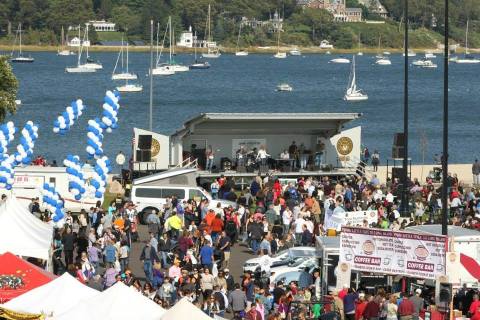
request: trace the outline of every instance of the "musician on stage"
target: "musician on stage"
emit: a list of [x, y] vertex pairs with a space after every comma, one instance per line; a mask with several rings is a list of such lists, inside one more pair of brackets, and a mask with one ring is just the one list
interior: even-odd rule
[[260, 159], [262, 167], [263, 166], [265, 166], [267, 162], [267, 158], [271, 156], [267, 153], [265, 146], [262, 145], [258, 151], [256, 159]]

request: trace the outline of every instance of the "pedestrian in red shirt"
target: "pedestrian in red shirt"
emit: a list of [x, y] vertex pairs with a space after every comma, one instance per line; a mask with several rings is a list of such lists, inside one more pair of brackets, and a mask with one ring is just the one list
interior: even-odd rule
[[215, 242], [218, 237], [222, 231], [224, 226], [224, 223], [222, 219], [221, 218], [220, 214], [217, 214], [213, 220], [211, 224], [211, 228], [212, 232], [211, 237], [212, 235], [212, 240]]
[[359, 298], [356, 302], [355, 300], [355, 320], [359, 320], [361, 319], [366, 306], [367, 305], [367, 301], [365, 300], [365, 296], [364, 292], [359, 294]]
[[414, 305], [409, 299], [409, 297], [408, 293], [405, 293], [402, 300], [399, 305], [398, 309], [398, 313], [400, 317], [400, 320], [412, 320], [414, 312], [415, 312]]
[[347, 294], [348, 294], [348, 290], [349, 286], [346, 284], [344, 284], [342, 290], [338, 292], [338, 296], [342, 301]]
[[374, 296], [369, 296], [368, 301], [366, 305], [362, 315], [365, 320], [378, 320], [380, 313], [380, 305], [374, 300]]
[[471, 315], [475, 314], [480, 306], [479, 296], [476, 293], [473, 297], [473, 300], [469, 308], [469, 312]]

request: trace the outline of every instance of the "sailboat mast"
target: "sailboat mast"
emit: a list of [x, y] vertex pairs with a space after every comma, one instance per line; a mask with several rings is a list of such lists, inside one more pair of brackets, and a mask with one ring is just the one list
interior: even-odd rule
[[197, 60], [197, 46], [196, 41], [197, 43], [199, 42], [195, 40], [197, 40], [197, 33], [195, 30], [195, 37], [193, 43], [192, 43], [194, 47], [194, 49], [195, 63]]
[[82, 42], [83, 44], [81, 37], [81, 27], [82, 26], [78, 25], [78, 37], [79, 41], [78, 50], [77, 67], [81, 66], [80, 65], [81, 56], [81, 52]]
[[207, 39], [209, 43], [211, 40], [211, 7], [209, 3], [208, 10], [208, 39]]
[[89, 44], [88, 31], [88, 23], [86, 23], [86, 40], [88, 45], [86, 45], [86, 54], [88, 60], [89, 57], [89, 49], [88, 49], [90, 42]]
[[468, 54], [468, 32], [469, 24], [469, 20], [467, 19], [466, 31], [465, 40], [465, 54]]
[[170, 59], [169, 63], [171, 64], [172, 62], [172, 33], [171, 20], [171, 16], [169, 16], [169, 59]]
[[22, 54], [22, 25], [21, 23], [17, 26], [19, 26], [19, 31], [18, 31], [20, 34], [20, 47], [19, 54], [21, 58]]
[[242, 24], [240, 21], [239, 34], [238, 32], [237, 44], [236, 51], [239, 51], [239, 44], [241, 32]]
[[127, 39], [126, 46], [126, 72], [128, 75], [129, 71], [129, 46], [128, 41]]
[[62, 25], [61, 34], [61, 46], [63, 50], [63, 48], [65, 43], [64, 42], [64, 29]]

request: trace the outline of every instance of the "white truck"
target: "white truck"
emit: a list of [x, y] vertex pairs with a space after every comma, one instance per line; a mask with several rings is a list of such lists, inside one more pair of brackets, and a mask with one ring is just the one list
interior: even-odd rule
[[[23, 205], [28, 206], [32, 198], [39, 198], [42, 210], [44, 207], [42, 201], [42, 191], [44, 183], [51, 183], [55, 186], [57, 191], [64, 200], [64, 208], [73, 212], [78, 212], [82, 209], [86, 210], [95, 205], [98, 200], [103, 202], [103, 199], [97, 199], [88, 196], [79, 201], [75, 200], [73, 195], [68, 190], [68, 177], [65, 167], [25, 166], [27, 167], [17, 167], [15, 170], [14, 182], [12, 190], [0, 189], [0, 194], [6, 194], [7, 196], [12, 192]], [[87, 180], [92, 177], [94, 172], [92, 167], [87, 166], [84, 170], [84, 174]]]

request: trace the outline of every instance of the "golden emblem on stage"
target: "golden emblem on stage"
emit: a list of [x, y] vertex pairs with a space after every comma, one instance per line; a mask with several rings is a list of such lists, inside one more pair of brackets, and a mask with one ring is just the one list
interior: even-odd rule
[[353, 149], [353, 141], [348, 137], [341, 137], [337, 142], [336, 146], [337, 150], [338, 153], [343, 156], [350, 154]]
[[159, 154], [160, 150], [160, 145], [159, 141], [154, 138], [152, 138], [151, 153], [151, 158], [153, 158]]

